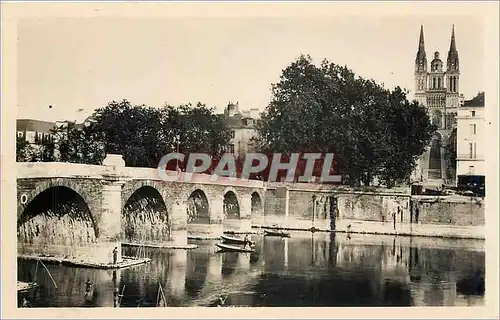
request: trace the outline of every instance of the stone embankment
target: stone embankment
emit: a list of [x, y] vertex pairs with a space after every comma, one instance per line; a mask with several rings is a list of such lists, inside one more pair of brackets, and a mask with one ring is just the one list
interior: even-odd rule
[[485, 214], [484, 199], [464, 196], [411, 196], [408, 188], [400, 188], [393, 190], [372, 188], [368, 189], [350, 189], [345, 187], [304, 185], [297, 184], [285, 186], [268, 186], [266, 191], [264, 215], [252, 217], [252, 224], [253, 228], [266, 227], [276, 227], [293, 230], [307, 230], [411, 236], [471, 239], [485, 239], [485, 232], [484, 228]]

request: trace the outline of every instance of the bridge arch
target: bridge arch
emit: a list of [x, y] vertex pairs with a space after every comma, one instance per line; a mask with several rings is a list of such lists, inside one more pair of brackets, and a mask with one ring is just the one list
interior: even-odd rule
[[78, 246], [83, 246], [96, 242], [99, 234], [95, 216], [92, 211], [86, 194], [79, 188], [78, 184], [69, 180], [55, 179], [39, 183], [35, 189], [26, 195], [29, 200], [18, 208], [17, 231], [18, 243], [47, 248], [53, 246], [71, 248]]
[[165, 202], [163, 196], [154, 182], [148, 181], [144, 181], [128, 189], [124, 196], [122, 194], [121, 229], [122, 239], [129, 242], [136, 243], [154, 243], [163, 242], [171, 240], [171, 219]]
[[223, 190], [223, 209], [224, 219], [240, 219], [241, 215], [241, 211], [240, 198], [237, 191], [232, 187], [228, 187]]
[[[96, 222], [99, 213], [97, 207], [93, 205], [95, 201], [92, 201], [94, 197], [86, 191], [83, 185], [70, 179], [60, 178], [56, 178], [54, 179], [47, 179], [46, 181], [38, 182], [37, 183], [35, 188], [28, 192], [22, 193], [19, 195], [17, 208], [18, 216], [20, 216], [33, 199], [46, 190], [53, 187], [66, 187], [76, 192], [83, 199], [84, 199], [90, 210], [93, 218]], [[25, 198], [26, 202], [22, 204], [21, 197]], [[26, 197], [23, 197], [24, 193]]]
[[187, 219], [188, 224], [210, 224], [210, 205], [209, 194], [205, 188], [201, 186], [194, 186], [196, 187], [190, 188], [187, 194]]

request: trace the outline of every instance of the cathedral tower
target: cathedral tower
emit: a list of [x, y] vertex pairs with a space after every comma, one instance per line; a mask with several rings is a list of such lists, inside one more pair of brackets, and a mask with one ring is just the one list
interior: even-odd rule
[[[458, 52], [456, 48], [454, 26], [452, 26], [452, 33], [451, 37], [450, 48], [448, 52], [447, 63], [447, 68], [446, 72], [447, 76], [447, 92], [446, 99], [447, 97], [446, 105], [450, 108], [458, 108], [460, 104], [459, 83], [460, 76], [459, 61]], [[451, 130], [455, 123], [454, 114], [447, 114], [446, 121], [445, 129]]]
[[426, 152], [422, 156], [419, 162], [419, 168], [417, 174], [418, 179], [422, 181], [432, 181], [439, 184], [454, 176], [444, 158], [444, 148], [452, 131], [456, 126], [456, 116], [460, 103], [463, 98], [459, 92], [459, 78], [460, 74], [458, 52], [456, 46], [455, 33], [454, 26], [452, 26], [450, 47], [445, 66], [440, 57], [440, 53], [436, 51], [430, 64], [430, 70], [428, 68], [425, 48], [423, 26], [421, 26], [417, 54], [416, 54], [414, 75], [415, 87], [414, 99], [416, 100], [426, 108], [432, 123], [436, 125], [438, 129], [432, 140], [431, 144]]

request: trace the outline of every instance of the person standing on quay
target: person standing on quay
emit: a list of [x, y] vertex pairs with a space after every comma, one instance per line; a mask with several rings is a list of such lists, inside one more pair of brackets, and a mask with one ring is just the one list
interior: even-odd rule
[[393, 229], [396, 230], [396, 212], [393, 212], [392, 216], [393, 218]]

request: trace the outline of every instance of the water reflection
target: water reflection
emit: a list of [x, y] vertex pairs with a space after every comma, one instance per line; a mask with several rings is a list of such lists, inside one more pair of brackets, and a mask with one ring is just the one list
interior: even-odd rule
[[[35, 280], [41, 285], [35, 296], [30, 296], [32, 306], [37, 307], [153, 307], [161, 305], [164, 299], [168, 306], [225, 305], [268, 306], [388, 306], [431, 305], [446, 306], [482, 303], [484, 292], [484, 250], [472, 244], [470, 248], [452, 248], [444, 239], [440, 242], [388, 236], [344, 235], [302, 233], [293, 233], [291, 238], [268, 237], [254, 236], [252, 240], [257, 241], [256, 252], [252, 254], [243, 253], [215, 253], [215, 242], [208, 241], [198, 242], [199, 248], [194, 250], [141, 249], [153, 261], [145, 265], [114, 271], [74, 268], [46, 264], [58, 288], [53, 284], [45, 270], [32, 261], [18, 261], [18, 274], [21, 281]], [[123, 248], [123, 254], [133, 256], [139, 253], [138, 248]], [[89, 291], [89, 281], [93, 285]]]

